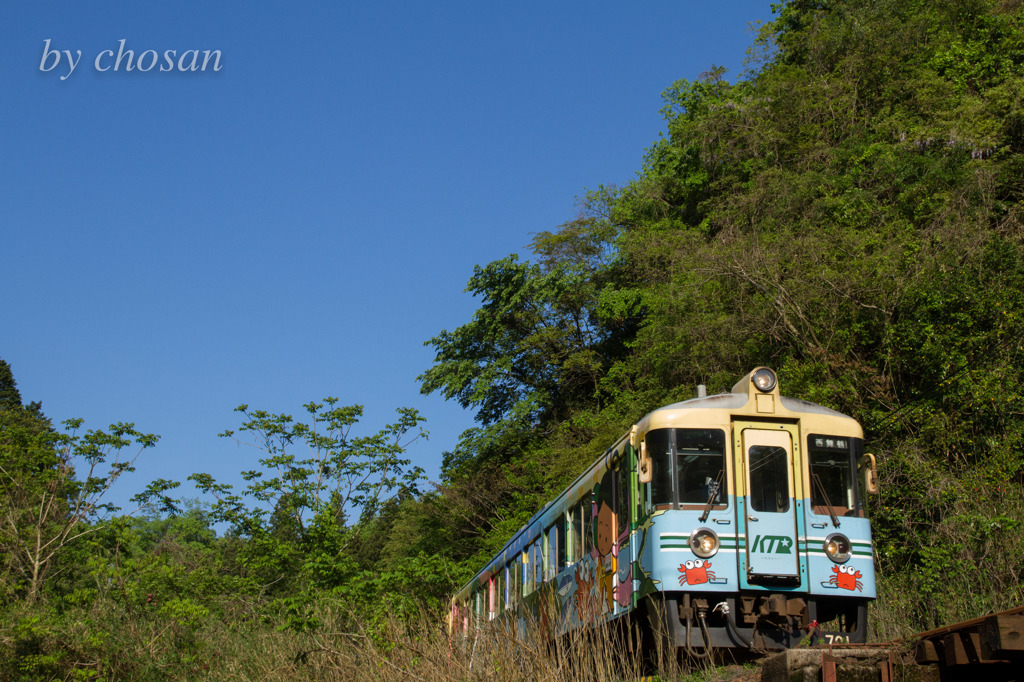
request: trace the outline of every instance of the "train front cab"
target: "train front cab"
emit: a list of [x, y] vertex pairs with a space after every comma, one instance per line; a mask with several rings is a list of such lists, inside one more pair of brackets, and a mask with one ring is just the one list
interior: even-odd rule
[[789, 648], [804, 643], [858, 643], [866, 640], [867, 602], [876, 596], [870, 530], [864, 507], [865, 490], [874, 486], [874, 459], [863, 454], [863, 431], [853, 419], [818, 405], [781, 396], [774, 373], [761, 367], [737, 382], [731, 393], [687, 401], [652, 412], [637, 428], [642, 437], [640, 471], [650, 470], [650, 485], [641, 486], [651, 522], [640, 563], [659, 591], [648, 610], [659, 613], [671, 641], [692, 652], [713, 647]]

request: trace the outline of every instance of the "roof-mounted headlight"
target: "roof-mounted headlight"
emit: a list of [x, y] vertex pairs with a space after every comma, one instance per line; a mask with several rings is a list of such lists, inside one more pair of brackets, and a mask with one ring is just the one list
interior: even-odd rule
[[773, 391], [777, 384], [777, 376], [771, 369], [765, 368], [761, 368], [754, 372], [751, 378], [753, 383], [758, 390], [767, 393]]

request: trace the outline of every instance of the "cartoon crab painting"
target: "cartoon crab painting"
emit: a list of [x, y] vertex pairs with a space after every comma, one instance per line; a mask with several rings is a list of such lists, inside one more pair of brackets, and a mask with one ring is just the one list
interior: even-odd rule
[[711, 565], [710, 561], [699, 559], [688, 560], [683, 564], [678, 569], [682, 575], [679, 578], [680, 585], [694, 585], [703, 584], [715, 580], [715, 573], [707, 570]]
[[863, 587], [863, 583], [858, 578], [862, 577], [862, 573], [851, 566], [833, 566], [832, 569], [834, 575], [829, 578], [828, 584], [841, 589], [862, 591]]

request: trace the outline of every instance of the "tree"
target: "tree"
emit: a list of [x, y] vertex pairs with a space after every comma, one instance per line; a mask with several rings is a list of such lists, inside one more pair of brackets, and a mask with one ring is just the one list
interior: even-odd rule
[[[102, 500], [120, 475], [133, 470], [134, 461], [143, 450], [156, 444], [159, 437], [137, 431], [131, 423], [112, 424], [108, 431], [98, 430], [79, 433], [83, 420], [73, 419], [64, 421], [65, 434], [54, 430], [42, 415], [37, 403], [23, 407], [8, 365], [0, 360], [0, 389], [4, 397], [0, 410], [0, 543], [6, 563], [2, 580], [4, 596], [22, 595], [31, 601], [38, 599], [55, 558], [71, 544], [96, 530], [95, 520], [116, 509]], [[133, 444], [139, 448], [132, 456], [125, 453]], [[80, 479], [76, 474], [76, 465], [86, 474]], [[150, 494], [157, 494], [160, 486], [155, 486]]]
[[210, 514], [217, 521], [231, 524], [232, 532], [248, 539], [243, 560], [251, 571], [281, 592], [300, 575], [322, 584], [336, 584], [354, 563], [346, 553], [366, 525], [391, 498], [418, 495], [418, 484], [424, 477], [423, 471], [403, 456], [407, 445], [428, 435], [420, 426], [425, 419], [414, 409], [399, 408], [398, 419], [371, 436], [353, 436], [352, 430], [363, 413], [362, 405], [339, 406], [337, 397], [304, 405], [310, 422], [296, 422], [291, 415], [249, 409], [245, 404], [235, 409], [245, 417], [240, 429], [251, 439], [236, 438], [231, 429], [220, 435], [263, 453], [258, 460], [260, 468], [242, 473], [248, 484], [239, 495], [231, 485], [218, 483], [207, 473], [190, 475], [199, 490], [215, 497]]
[[472, 320], [452, 331], [445, 330], [425, 343], [436, 350], [434, 365], [419, 377], [423, 394], [439, 391], [448, 399], [457, 400], [463, 407], [475, 409], [480, 428], [466, 431], [456, 452], [448, 458], [450, 464], [491, 457], [505, 458], [522, 445], [523, 435], [565, 419], [574, 407], [601, 402], [601, 380], [613, 360], [625, 353], [625, 345], [636, 330], [637, 306], [610, 286], [617, 276], [614, 245], [619, 230], [606, 213], [616, 194], [613, 189], [602, 188], [586, 196], [579, 217], [553, 232], [538, 232], [531, 245], [539, 262], [525, 264], [514, 254], [475, 269], [466, 290], [483, 299]]

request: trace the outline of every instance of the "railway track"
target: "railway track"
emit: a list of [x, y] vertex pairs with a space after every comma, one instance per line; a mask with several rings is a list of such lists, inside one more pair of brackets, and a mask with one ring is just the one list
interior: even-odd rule
[[762, 669], [761, 682], [802, 680], [828, 682], [842, 682], [849, 679], [889, 682], [918, 680], [942, 682], [968, 680], [972, 682], [1007, 681], [1024, 682], [1024, 606], [920, 633], [904, 639], [872, 644], [844, 644], [812, 649], [797, 649], [784, 652], [766, 660]]
[[944, 679], [999, 680], [1024, 680], [1024, 606], [920, 633], [910, 640], [916, 643], [913, 650], [914, 662], [918, 665], [938, 668]]

